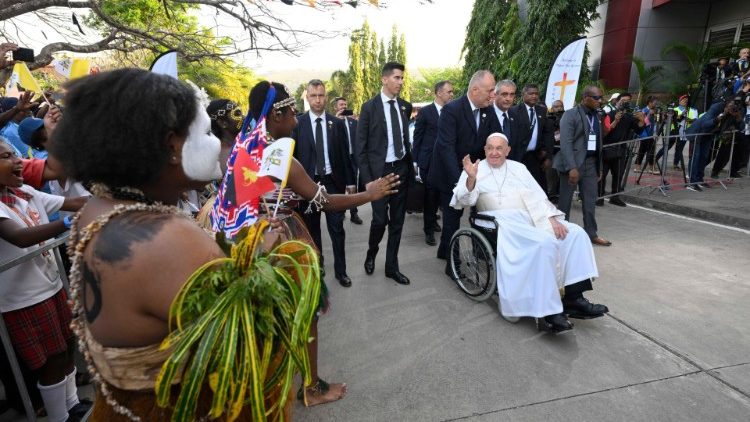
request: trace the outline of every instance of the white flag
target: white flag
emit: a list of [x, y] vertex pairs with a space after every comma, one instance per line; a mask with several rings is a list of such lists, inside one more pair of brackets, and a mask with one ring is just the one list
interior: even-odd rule
[[581, 38], [567, 45], [558, 55], [551, 70], [547, 86], [545, 103], [550, 108], [555, 100], [561, 100], [566, 110], [572, 108], [575, 103], [575, 99], [586, 43], [586, 38]]
[[286, 186], [288, 175], [291, 165], [295, 143], [294, 139], [286, 137], [277, 140], [264, 148], [261, 165], [258, 176], [270, 176], [275, 178], [281, 182], [281, 187]]
[[67, 78], [69, 77], [72, 65], [72, 58], [63, 58], [61, 59], [54, 59], [52, 62], [55, 71], [62, 76]]
[[169, 51], [162, 54], [155, 59], [150, 68], [151, 72], [170, 76], [178, 80], [177, 55], [177, 51]]

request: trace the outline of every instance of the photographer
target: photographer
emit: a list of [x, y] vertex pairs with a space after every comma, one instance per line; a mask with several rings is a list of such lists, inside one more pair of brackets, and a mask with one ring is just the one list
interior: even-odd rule
[[657, 100], [652, 96], [647, 97], [647, 106], [641, 110], [645, 116], [645, 126], [638, 136], [642, 138], [651, 137], [647, 139], [640, 140], [639, 148], [635, 162], [635, 172], [639, 173], [646, 170], [640, 168], [645, 156], [646, 160], [646, 166], [649, 166], [651, 174], [658, 174], [654, 166], [655, 141], [653, 137], [657, 128], [655, 112], [657, 109]]
[[[750, 89], [750, 83], [746, 80], [743, 84], [742, 88], [737, 94], [731, 103], [732, 105], [730, 112], [735, 119], [729, 118], [723, 120], [721, 127], [718, 150], [711, 173], [711, 178], [715, 179], [719, 178], [719, 174], [730, 160], [730, 154], [732, 159], [729, 177], [740, 177], [738, 173], [739, 169], [744, 164], [741, 160], [745, 155], [745, 138], [744, 133], [746, 129], [742, 127], [743, 119], [746, 115], [746, 104], [747, 94]], [[723, 133], [731, 130], [741, 130], [741, 133]]]
[[720, 132], [733, 121], [738, 125], [740, 121], [740, 115], [733, 101], [717, 102], [711, 105], [708, 111], [699, 117], [690, 128], [687, 129], [688, 141], [696, 143], [693, 149], [694, 153], [690, 163], [690, 183], [686, 188], [696, 191], [701, 191], [705, 188], [711, 187], [704, 182], [704, 171], [706, 166], [710, 161], [710, 154], [713, 143], [714, 136]]
[[728, 57], [720, 57], [717, 62], [709, 63], [705, 65], [701, 75], [701, 80], [705, 85], [705, 89], [707, 93], [707, 101], [704, 105], [704, 109], [708, 109], [711, 104], [724, 98], [729, 93], [731, 93], [733, 82], [729, 79], [733, 72], [731, 65], [730, 67]]
[[733, 74], [740, 79], [745, 79], [750, 77], [750, 48], [742, 48], [739, 52], [739, 56], [738, 60], [734, 63], [733, 70]]
[[[605, 115], [603, 122], [605, 137], [603, 143], [601, 178], [599, 182], [599, 197], [605, 196], [605, 184], [608, 173], [612, 172], [611, 191], [613, 195], [609, 201], [612, 205], [627, 206], [617, 194], [621, 191], [623, 175], [628, 148], [625, 144], [607, 147], [609, 145], [633, 139], [633, 134], [642, 131], [646, 124], [643, 112], [634, 110], [631, 104], [631, 94], [626, 92], [620, 95], [616, 109]], [[604, 204], [603, 199], [599, 199], [596, 204], [600, 206]]]

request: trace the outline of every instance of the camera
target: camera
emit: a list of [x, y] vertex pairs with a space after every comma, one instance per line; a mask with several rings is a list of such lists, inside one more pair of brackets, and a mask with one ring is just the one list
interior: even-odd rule
[[634, 112], [634, 109], [632, 104], [628, 102], [629, 103], [624, 103], [618, 106], [616, 110], [623, 112], [623, 114], [631, 114], [631, 116]]
[[353, 116], [353, 114], [354, 114], [352, 109], [345, 109], [341, 112], [341, 116]]

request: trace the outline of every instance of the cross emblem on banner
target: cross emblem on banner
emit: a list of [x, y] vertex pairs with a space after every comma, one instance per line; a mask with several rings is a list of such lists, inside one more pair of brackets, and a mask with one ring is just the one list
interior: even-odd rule
[[567, 72], [565, 72], [564, 71], [562, 80], [554, 83], [553, 85], [561, 88], [560, 100], [564, 102], [565, 95], [565, 91], [567, 86], [572, 85], [577, 81], [573, 80], [567, 80]]

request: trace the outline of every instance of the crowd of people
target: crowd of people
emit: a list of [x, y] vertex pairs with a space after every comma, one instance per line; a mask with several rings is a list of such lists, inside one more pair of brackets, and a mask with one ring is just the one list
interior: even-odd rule
[[[263, 80], [250, 91], [248, 119], [234, 98], [215, 99], [205, 104], [192, 88], [170, 77], [135, 69], [121, 69], [75, 80], [67, 85], [63, 109], [49, 93], [37, 99], [32, 91], [0, 99], [0, 244], [3, 261], [25, 255], [70, 229], [72, 297], [64, 290], [54, 257], [48, 252], [0, 273], [0, 309], [31, 390], [39, 393], [37, 404], [51, 421], [79, 420], [94, 405], [93, 420], [163, 420], [170, 412], [157, 406], [151, 387], [165, 356], [158, 346], [169, 332], [169, 306], [190, 275], [211, 259], [225, 254], [192, 216], [213, 206], [221, 178], [232, 168], [236, 140], [243, 135], [243, 120], [264, 121], [267, 143], [290, 136], [297, 141], [286, 187], [272, 191], [273, 198], [287, 198], [280, 207], [285, 223], [268, 215], [277, 227], [317, 248], [321, 262], [333, 262], [334, 278], [345, 289], [363, 281], [348, 276], [345, 224], [347, 209], [353, 224], [364, 224], [357, 208], [370, 202], [372, 209], [367, 249], [361, 261], [367, 276], [375, 274], [378, 253], [387, 231], [383, 275], [401, 286], [412, 283], [398, 259], [409, 195], [422, 203], [424, 240], [445, 263], [445, 273], [452, 278], [450, 241], [460, 226], [465, 207], [499, 221], [497, 249], [500, 312], [507, 317], [537, 317], [541, 328], [556, 334], [574, 328], [568, 318], [596, 319], [609, 311], [606, 305], [592, 303], [583, 296], [599, 275], [592, 247], [613, 244], [599, 234], [595, 213], [608, 196], [610, 205], [627, 206], [620, 195], [630, 154], [636, 155], [635, 172], [664, 172], [658, 162], [667, 151], [653, 140], [658, 133], [672, 135], [666, 149], [675, 147], [673, 166], [683, 166], [684, 145], [688, 144], [689, 189], [705, 189], [704, 170], [713, 157], [712, 178], [730, 163], [729, 177], [738, 177], [748, 161], [750, 130], [748, 49], [743, 49], [733, 68], [720, 61], [711, 84], [728, 86], [725, 80], [736, 74], [738, 83], [722, 91], [701, 115], [688, 94], [680, 97], [678, 106], [667, 107], [656, 97], [641, 98], [644, 108], [634, 107], [631, 93], [614, 94], [607, 103], [600, 87], [584, 86], [580, 103], [567, 110], [559, 100], [548, 107], [540, 102], [540, 86], [496, 79], [490, 71], [480, 69], [471, 77], [465, 94], [454, 100], [454, 81], [440, 81], [434, 85], [434, 102], [417, 111], [400, 96], [405, 72], [403, 64], [389, 61], [381, 70], [381, 88], [355, 115], [342, 95], [329, 100], [324, 82], [313, 78], [304, 90], [310, 110], [299, 114], [285, 85]], [[326, 383], [317, 372], [318, 316], [326, 312], [328, 301], [324, 288], [308, 347], [313, 383], [300, 388], [298, 397], [308, 406], [339, 400], [347, 394], [346, 383]], [[91, 366], [88, 371], [101, 386], [95, 403], [78, 398], [76, 387], [82, 382], [73, 363], [76, 337]], [[21, 404], [4, 354], [0, 370], [9, 404]], [[570, 222], [575, 191], [582, 203], [583, 228]], [[321, 220], [325, 213], [332, 254], [323, 253]], [[205, 413], [211, 401], [207, 390], [197, 407]], [[8, 44], [0, 46], [0, 68], [4, 67]], [[666, 128], [661, 117], [669, 115], [672, 125]]]

